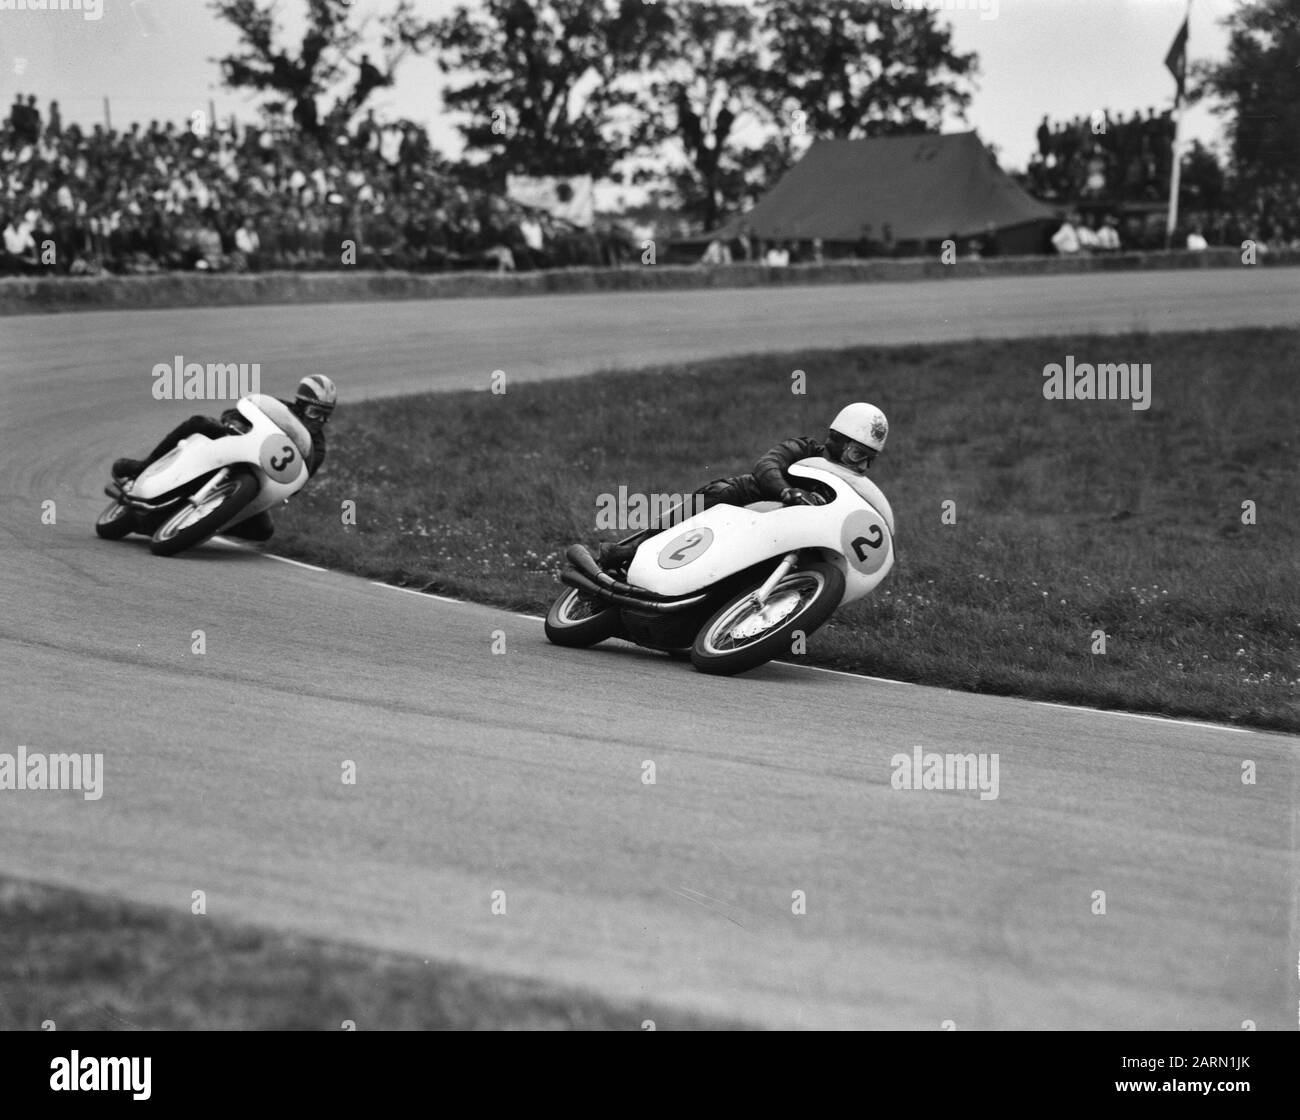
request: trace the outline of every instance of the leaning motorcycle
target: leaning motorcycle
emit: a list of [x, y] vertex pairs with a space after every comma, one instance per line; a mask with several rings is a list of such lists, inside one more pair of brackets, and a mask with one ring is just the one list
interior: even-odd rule
[[614, 637], [690, 659], [697, 670], [726, 676], [745, 672], [792, 651], [797, 631], [807, 638], [841, 606], [869, 595], [886, 578], [894, 563], [894, 518], [887, 499], [873, 482], [821, 457], [801, 460], [787, 469], [792, 477], [814, 482], [828, 499], [823, 506], [760, 502], [745, 506], [717, 505], [640, 542], [623, 581], [604, 571], [583, 545], [570, 546], [560, 577], [566, 588], [549, 609], [544, 628], [549, 640], [561, 646], [587, 647]]
[[115, 541], [135, 532], [151, 537], [151, 552], [168, 557], [198, 545], [227, 528], [287, 500], [307, 483], [312, 444], [310, 433], [281, 401], [263, 394], [249, 394], [235, 404], [249, 429], [213, 439], [200, 434], [189, 436], [132, 480], [114, 479], [104, 490], [113, 500], [94, 525], [98, 536]]

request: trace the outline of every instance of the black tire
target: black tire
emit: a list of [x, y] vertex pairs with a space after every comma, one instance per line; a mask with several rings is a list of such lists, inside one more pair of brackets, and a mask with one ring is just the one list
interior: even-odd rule
[[552, 643], [570, 648], [586, 648], [616, 635], [620, 629], [620, 608], [611, 605], [603, 606], [575, 588], [568, 587], [551, 605], [545, 621], [545, 634]]
[[259, 480], [250, 470], [236, 469], [221, 482], [209, 496], [209, 502], [220, 497], [218, 504], [209, 508], [207, 501], [204, 508], [209, 510], [190, 524], [183, 520], [194, 513], [194, 507], [187, 501], [184, 507], [165, 519], [155, 531], [150, 548], [155, 555], [171, 556], [201, 543], [213, 535], [254, 500], [260, 488]]
[[107, 540], [119, 540], [124, 538], [136, 529], [130, 508], [120, 501], [114, 501], [101, 513], [95, 524], [95, 530], [98, 536]]
[[792, 633], [799, 629], [809, 636], [824, 623], [839, 605], [845, 590], [845, 579], [838, 567], [824, 562], [812, 562], [790, 573], [777, 584], [768, 600], [768, 609], [793, 592], [797, 597], [793, 610], [781, 616], [773, 625], [750, 636], [736, 637], [732, 631], [752, 610], [745, 609], [758, 585], [737, 594], [719, 609], [700, 630], [691, 651], [691, 660], [697, 670], [711, 674], [732, 675], [744, 672], [790, 652]]

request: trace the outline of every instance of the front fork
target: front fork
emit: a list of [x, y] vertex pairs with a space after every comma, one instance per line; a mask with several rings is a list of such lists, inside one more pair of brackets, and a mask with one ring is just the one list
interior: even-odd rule
[[774, 571], [754, 593], [752, 597], [758, 607], [762, 608], [776, 586], [794, 567], [797, 562], [797, 552], [792, 551], [784, 556]]
[[212, 478], [193, 494], [186, 497], [186, 500], [193, 509], [197, 509], [211, 492], [218, 486], [225, 481], [229, 474], [229, 467], [223, 467], [216, 471]]

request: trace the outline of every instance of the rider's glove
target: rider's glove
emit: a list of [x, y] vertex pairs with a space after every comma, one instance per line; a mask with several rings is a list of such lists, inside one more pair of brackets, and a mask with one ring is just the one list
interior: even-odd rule
[[781, 491], [781, 499], [784, 504], [789, 505], [799, 504], [820, 506], [825, 504], [825, 500], [819, 494], [794, 487], [787, 487]]

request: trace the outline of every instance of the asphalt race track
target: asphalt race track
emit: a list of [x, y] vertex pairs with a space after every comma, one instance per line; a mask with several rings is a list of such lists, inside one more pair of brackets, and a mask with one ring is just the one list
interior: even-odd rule
[[[414, 594], [216, 544], [175, 561], [151, 558], [144, 541], [100, 542], [91, 528], [111, 458], [141, 449], [194, 405], [153, 401], [151, 367], [172, 359], [261, 361], [264, 389], [284, 392], [309, 368], [330, 373], [348, 398], [487, 384], [493, 368], [524, 379], [746, 351], [1081, 331], [1296, 325], [1300, 270], [1275, 269], [502, 300], [53, 315], [0, 319], [0, 750], [104, 752], [103, 799], [67, 792], [0, 793], [0, 871], [189, 911], [192, 890], [205, 890], [210, 917], [252, 921], [585, 988], [617, 1000], [643, 999], [779, 1027], [1112, 1028], [1294, 1029], [1296, 1021], [1296, 739], [937, 690], [780, 665], [727, 681], [621, 644], [584, 653], [549, 646], [537, 620]], [[925, 750], [999, 754], [1000, 796], [892, 790], [890, 756]], [[1240, 783], [1242, 760], [1256, 761], [1258, 785]], [[341, 784], [343, 760], [357, 762], [357, 785]], [[493, 631], [505, 631], [508, 653], [491, 654]], [[792, 914], [793, 891], [806, 892], [807, 914]], [[491, 913], [496, 890], [506, 891], [507, 913]], [[55, 501], [56, 524], [41, 523], [45, 500]], [[201, 628], [207, 653], [190, 653]]]

